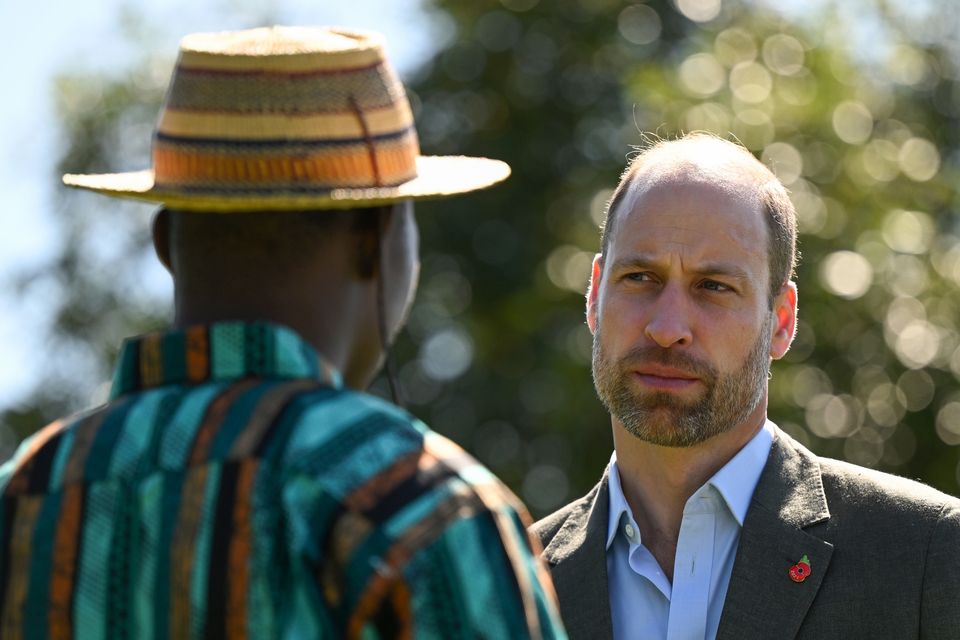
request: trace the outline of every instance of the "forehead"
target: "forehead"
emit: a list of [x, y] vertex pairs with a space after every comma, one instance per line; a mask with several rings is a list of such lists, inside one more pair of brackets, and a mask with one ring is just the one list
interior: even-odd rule
[[719, 177], [693, 172], [678, 171], [663, 175], [642, 175], [633, 182], [615, 214], [614, 232], [609, 250], [613, 253], [641, 251], [651, 255], [678, 253], [686, 260], [722, 258], [728, 260], [756, 261], [759, 267], [766, 264], [768, 233], [757, 188], [749, 179], [735, 177]]

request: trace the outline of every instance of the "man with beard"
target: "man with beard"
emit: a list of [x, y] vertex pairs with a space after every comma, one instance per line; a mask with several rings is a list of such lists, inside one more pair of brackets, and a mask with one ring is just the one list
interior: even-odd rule
[[788, 194], [772, 173], [743, 148], [704, 133], [652, 146], [634, 158], [611, 200], [587, 295], [587, 323], [593, 335], [593, 375], [598, 395], [610, 413], [615, 451], [601, 481], [590, 493], [535, 524], [557, 589], [563, 618], [571, 638], [957, 638], [960, 620], [960, 501], [915, 482], [815, 456], [766, 418], [769, 363], [787, 353], [796, 327], [797, 289], [794, 282], [796, 219]]

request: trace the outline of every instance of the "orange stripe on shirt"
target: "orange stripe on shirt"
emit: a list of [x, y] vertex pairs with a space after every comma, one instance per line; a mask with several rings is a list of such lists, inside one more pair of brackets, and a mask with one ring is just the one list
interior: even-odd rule
[[81, 529], [81, 517], [83, 502], [83, 484], [71, 484], [65, 488], [62, 499], [60, 516], [56, 527], [50, 585], [50, 606], [48, 614], [49, 635], [53, 638], [69, 638], [73, 636], [72, 613], [72, 600], [75, 584], [76, 561]]
[[297, 379], [274, 387], [263, 396], [251, 413], [244, 428], [235, 439], [227, 456], [227, 460], [241, 460], [253, 454], [278, 416], [286, 407], [293, 397], [306, 390], [317, 387], [317, 381], [310, 379]]
[[198, 383], [206, 380], [209, 375], [210, 364], [208, 348], [208, 329], [204, 326], [192, 326], [186, 330], [186, 359], [187, 381], [193, 383]]
[[248, 460], [239, 465], [236, 490], [236, 501], [233, 512], [233, 534], [231, 538], [228, 559], [227, 612], [227, 618], [225, 625], [227, 638], [242, 639], [247, 637], [247, 595], [249, 580], [249, 562], [251, 555], [252, 522], [251, 524], [253, 484], [259, 463], [255, 460]]
[[[374, 565], [374, 570], [363, 590], [348, 622], [347, 638], [359, 638], [367, 622], [377, 613], [396, 586], [403, 583], [402, 570], [411, 556], [428, 545], [444, 533], [453, 522], [469, 518], [484, 509], [479, 499], [464, 485], [451, 487], [451, 494], [422, 519], [407, 528], [392, 544], [380, 562]], [[398, 613], [398, 619], [404, 619], [403, 613]]]
[[48, 425], [35, 434], [29, 442], [27, 449], [17, 453], [17, 465], [10, 478], [5, 489], [5, 495], [15, 495], [28, 491], [30, 471], [35, 461], [37, 452], [52, 439], [57, 436], [67, 423], [67, 419], [60, 419]]
[[374, 506], [399, 483], [415, 475], [419, 468], [427, 469], [437, 463], [434, 457], [419, 450], [415, 450], [411, 453], [396, 460], [391, 466], [374, 476], [354, 490], [343, 499], [344, 505], [348, 510], [361, 512], [369, 510]]
[[189, 457], [189, 463], [194, 465], [199, 464], [206, 460], [214, 437], [218, 431], [227, 413], [236, 401], [238, 397], [254, 386], [261, 382], [256, 379], [247, 379], [230, 386], [212, 401], [196, 433]]
[[191, 591], [196, 541], [201, 519], [204, 512], [203, 508], [208, 471], [208, 467], [206, 465], [190, 469], [187, 473], [183, 484], [180, 505], [171, 543], [170, 566], [170, 622], [169, 629], [171, 638], [184, 638], [191, 637], [191, 618], [192, 610]]
[[[350, 639], [361, 638], [368, 623], [382, 607], [385, 600], [389, 602], [389, 594], [402, 580], [400, 573], [401, 568], [407, 563], [414, 550], [401, 543], [395, 543], [389, 550], [381, 565], [376, 568], [365, 588], [347, 624], [346, 637]], [[409, 637], [410, 631], [401, 631], [404, 637]]]
[[0, 636], [5, 640], [18, 640], [23, 637], [25, 620], [23, 614], [30, 577], [31, 543], [36, 523], [45, 495], [23, 496], [17, 499], [10, 545], [10, 556], [11, 564], [8, 576], [8, 586], [5, 600], [2, 604], [2, 624], [0, 624]]
[[161, 345], [161, 336], [158, 334], [143, 337], [140, 347], [140, 362], [139, 362], [141, 382], [144, 387], [153, 387], [163, 383], [163, 365]]

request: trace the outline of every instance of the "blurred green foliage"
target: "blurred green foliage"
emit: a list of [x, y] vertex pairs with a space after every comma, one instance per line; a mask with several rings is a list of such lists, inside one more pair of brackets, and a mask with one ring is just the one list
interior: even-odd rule
[[[407, 81], [425, 153], [500, 157], [513, 165], [514, 178], [489, 192], [419, 206], [423, 259], [421, 289], [406, 332], [394, 353], [409, 410], [460, 442], [506, 480], [539, 516], [584, 492], [596, 481], [610, 453], [609, 419], [595, 397], [590, 376], [590, 336], [583, 319], [583, 294], [606, 203], [632, 151], [649, 139], [645, 132], [667, 137], [697, 129], [735, 137], [773, 167], [796, 201], [801, 232], [800, 331], [790, 355], [773, 367], [769, 416], [819, 453], [915, 477], [956, 495], [960, 480], [960, 333], [960, 226], [960, 56], [948, 30], [877, 0], [854, 1], [871, 26], [857, 33], [845, 15], [825, 8], [799, 22], [744, 0], [654, 0], [626, 3], [616, 0], [432, 0], [447, 30], [445, 45]], [[62, 204], [63, 247], [59, 261], [21, 279], [23, 295], [42, 293], [59, 301], [51, 325], [50, 376], [33, 397], [0, 415], [0, 423], [21, 438], [65, 410], [84, 406], [96, 384], [107, 379], [120, 337], [162, 325], [168, 303], [143, 294], [138, 280], [150, 255], [144, 208], [84, 194], [67, 194]], [[58, 171], [120, 170], [149, 164], [149, 134], [173, 58], [145, 58], [131, 77], [63, 77], [57, 88], [66, 144]]]

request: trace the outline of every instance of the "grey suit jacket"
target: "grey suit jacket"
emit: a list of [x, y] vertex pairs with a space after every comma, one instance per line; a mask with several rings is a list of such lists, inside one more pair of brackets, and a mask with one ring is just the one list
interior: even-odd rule
[[[778, 639], [904, 639], [913, 638], [960, 639], [960, 501], [915, 482], [837, 461], [817, 457], [782, 431], [778, 431], [745, 519], [718, 630], [718, 640]], [[589, 494], [533, 525], [533, 531], [540, 537], [559, 598], [562, 617], [572, 639], [612, 638], [605, 551], [608, 514], [607, 473]], [[811, 575], [799, 584], [790, 579], [789, 570], [804, 554], [810, 558]]]

